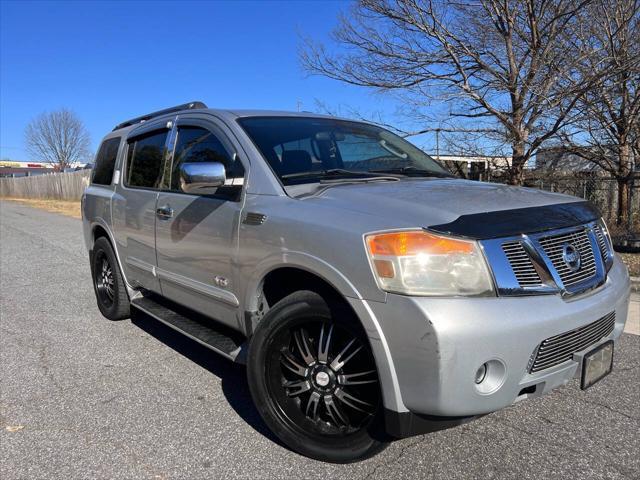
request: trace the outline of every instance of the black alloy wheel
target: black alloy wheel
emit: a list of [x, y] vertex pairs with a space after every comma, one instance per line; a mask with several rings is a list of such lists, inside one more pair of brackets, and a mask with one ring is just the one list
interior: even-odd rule
[[104, 237], [100, 237], [95, 241], [91, 256], [91, 268], [94, 288], [97, 304], [102, 314], [107, 318], [113, 320], [118, 320], [130, 317], [130, 303], [125, 283], [118, 265], [115, 254], [109, 241]]
[[315, 292], [302, 291], [294, 293], [277, 303], [264, 317], [252, 339], [249, 352], [248, 373], [252, 395], [261, 414], [274, 433], [291, 448], [313, 458], [340, 463], [364, 459], [378, 452], [386, 445], [380, 422], [382, 406], [377, 369], [367, 339], [349, 313], [343, 312], [344, 316], [331, 311], [326, 302]]
[[351, 333], [332, 322], [310, 320], [280, 334], [267, 364], [267, 373], [270, 391], [287, 417], [308, 430], [319, 434], [332, 435], [345, 435], [356, 431], [375, 415], [379, 402], [377, 373], [370, 354], [364, 347], [363, 342]]
[[94, 279], [96, 291], [98, 292], [99, 299], [107, 308], [113, 304], [115, 297], [115, 290], [113, 269], [104, 251], [100, 251], [96, 260], [98, 264], [98, 271]]

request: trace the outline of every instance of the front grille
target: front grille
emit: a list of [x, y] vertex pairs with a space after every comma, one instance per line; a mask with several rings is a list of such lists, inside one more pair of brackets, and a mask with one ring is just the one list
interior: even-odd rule
[[599, 249], [603, 259], [607, 260], [606, 259], [608, 256], [608, 249], [607, 244], [604, 233], [599, 225], [595, 225], [593, 229], [595, 234]]
[[524, 249], [521, 243], [517, 241], [502, 243], [502, 248], [507, 258], [521, 288], [530, 287], [539, 287], [542, 283], [540, 278], [529, 256]]
[[615, 323], [615, 312], [612, 312], [607, 315], [594, 322], [587, 325], [556, 336], [550, 337], [542, 342], [534, 353], [533, 359], [530, 363], [529, 372], [532, 373], [546, 369], [560, 364], [572, 359], [573, 354], [581, 351], [596, 343], [603, 338], [607, 336], [613, 331]]
[[[557, 272], [565, 288], [566, 288], [591, 278], [596, 274], [596, 267], [594, 255], [589, 237], [585, 228], [577, 231], [547, 237], [540, 239], [540, 243], [545, 253], [549, 258]], [[567, 264], [563, 261], [563, 247], [567, 244], [571, 244], [579, 251], [581, 260], [580, 268], [573, 273]]]

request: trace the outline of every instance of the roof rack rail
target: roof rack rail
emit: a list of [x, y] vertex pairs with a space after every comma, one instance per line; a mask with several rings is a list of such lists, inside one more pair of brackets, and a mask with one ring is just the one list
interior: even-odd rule
[[114, 127], [113, 131], [129, 126], [147, 121], [155, 117], [175, 112], [186, 110], [208, 108], [204, 102], [198, 101], [191, 102], [164, 109], [140, 116], [126, 121], [119, 124]]

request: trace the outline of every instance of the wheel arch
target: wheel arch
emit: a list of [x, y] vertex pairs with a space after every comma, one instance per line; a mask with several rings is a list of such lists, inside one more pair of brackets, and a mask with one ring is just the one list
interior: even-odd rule
[[343, 297], [349, 297], [359, 299], [363, 298], [361, 294], [342, 272], [326, 262], [318, 258], [302, 252], [287, 252], [282, 255], [272, 256], [265, 259], [256, 266], [248, 280], [244, 298], [244, 307], [246, 311], [256, 311], [260, 295], [267, 280], [280, 272], [288, 271], [300, 275], [311, 276], [326, 284]]
[[325, 299], [331, 306], [335, 304], [339, 305], [348, 309], [353, 316], [357, 318], [357, 314], [353, 310], [343, 294], [333, 285], [328, 281], [314, 272], [294, 266], [282, 266], [269, 271], [263, 278], [261, 283], [260, 290], [264, 299], [270, 307], [287, 296], [297, 291], [308, 290], [317, 293]]
[[110, 231], [109, 227], [106, 222], [101, 219], [97, 219], [91, 223], [90, 227], [91, 241], [91, 251], [96, 240], [101, 237], [106, 237], [115, 252], [115, 244], [112, 233]]
[[130, 298], [133, 298], [136, 292], [130, 285], [126, 276], [116, 243], [112, 233], [106, 222], [98, 220], [91, 223], [90, 227], [91, 241], [91, 247], [89, 250], [90, 257], [92, 256], [93, 248], [97, 240], [102, 237], [105, 237], [110, 244], [114, 252], [122, 278], [123, 278]]
[[112, 248], [113, 247], [113, 243], [108, 232], [107, 233], [107, 229], [100, 224], [97, 224], [93, 226], [92, 231], [92, 245], [96, 243], [95, 242], [98, 238], [102, 237], [106, 237], [108, 241], [112, 244]]
[[[327, 285], [344, 301], [367, 335], [375, 360], [381, 383], [381, 391], [385, 407], [393, 411], [402, 412], [407, 411], [402, 401], [398, 381], [392, 356], [383, 331], [378, 320], [365, 299], [343, 273], [328, 263], [304, 253], [292, 252], [286, 252], [286, 256], [278, 257], [273, 257], [262, 262], [255, 268], [254, 274], [249, 281], [245, 295], [245, 321], [250, 324], [245, 325], [247, 335], [250, 335], [260, 318], [255, 316], [263, 289], [265, 280], [276, 278], [277, 272], [310, 275]], [[275, 276], [269, 278], [270, 273]]]

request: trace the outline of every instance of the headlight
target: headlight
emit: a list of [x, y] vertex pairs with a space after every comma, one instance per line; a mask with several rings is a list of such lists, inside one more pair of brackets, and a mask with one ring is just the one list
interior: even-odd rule
[[492, 280], [486, 263], [477, 242], [436, 235], [422, 230], [412, 230], [369, 234], [364, 237], [372, 268], [379, 287], [385, 291], [410, 295], [435, 296], [472, 295], [476, 296], [493, 294]]

